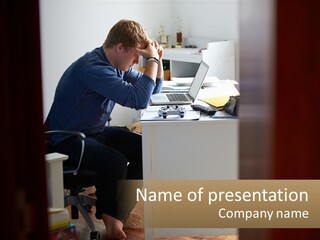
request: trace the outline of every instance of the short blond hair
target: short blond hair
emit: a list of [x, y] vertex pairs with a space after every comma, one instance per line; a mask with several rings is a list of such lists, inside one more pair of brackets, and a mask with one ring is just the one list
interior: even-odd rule
[[148, 37], [145, 31], [141, 25], [137, 22], [130, 20], [123, 19], [116, 23], [110, 30], [104, 43], [104, 47], [106, 48], [110, 48], [114, 46], [119, 43], [123, 43], [123, 45], [127, 48], [131, 48], [135, 47], [139, 44], [148, 44]]

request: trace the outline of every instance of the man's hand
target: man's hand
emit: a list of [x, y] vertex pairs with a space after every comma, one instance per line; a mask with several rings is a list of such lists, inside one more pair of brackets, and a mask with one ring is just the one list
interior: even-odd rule
[[163, 50], [162, 46], [156, 41], [152, 41], [151, 38], [149, 42], [147, 45], [144, 49], [138, 48], [136, 48], [136, 54], [143, 56], [146, 59], [151, 58], [149, 57], [158, 59], [157, 67], [153, 62], [152, 66], [148, 65], [148, 63], [145, 70], [145, 74], [155, 80], [157, 78], [162, 78], [163, 76], [163, 63], [162, 65]]
[[157, 49], [159, 56], [159, 60], [162, 60], [163, 54], [163, 49], [162, 45], [158, 44], [158, 48]]
[[145, 58], [154, 57], [158, 59], [159, 59], [158, 47], [159, 45], [156, 41], [152, 41], [143, 49], [140, 48], [136, 48], [136, 52], [138, 55], [142, 55]]
[[158, 57], [159, 63], [157, 71], [157, 78], [163, 78], [163, 74], [164, 74], [162, 59], [163, 55], [163, 49], [162, 45], [161, 45], [156, 41], [151, 41], [153, 42], [149, 43], [157, 49], [157, 51], [159, 58]]

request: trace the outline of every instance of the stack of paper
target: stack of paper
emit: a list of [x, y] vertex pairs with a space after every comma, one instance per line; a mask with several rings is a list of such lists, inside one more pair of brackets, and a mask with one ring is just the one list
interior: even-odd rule
[[223, 108], [224, 106], [228, 101], [230, 96], [216, 96], [212, 97], [199, 99], [200, 100], [207, 103], [212, 106], [216, 109], [219, 110]]
[[203, 89], [200, 93], [198, 97], [198, 100], [200, 100], [209, 104], [217, 109], [222, 109], [229, 99], [230, 96], [239, 96], [240, 94], [235, 85], [233, 80], [220, 80], [220, 81], [213, 84], [212, 87]]

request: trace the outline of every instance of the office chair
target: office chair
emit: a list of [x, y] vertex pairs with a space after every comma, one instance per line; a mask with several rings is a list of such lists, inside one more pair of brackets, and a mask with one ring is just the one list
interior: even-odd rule
[[[92, 206], [96, 206], [96, 199], [90, 196], [82, 194], [85, 188], [95, 185], [98, 177], [98, 174], [95, 172], [87, 169], [81, 168], [81, 163], [83, 155], [85, 148], [85, 141], [86, 136], [81, 132], [74, 131], [56, 130], [46, 131], [45, 134], [50, 135], [54, 134], [57, 135], [63, 135], [76, 136], [79, 140], [79, 144], [81, 144], [81, 150], [78, 165], [74, 167], [63, 167], [63, 171], [64, 189], [68, 190], [69, 193], [65, 196], [64, 201], [65, 207], [72, 205], [71, 206], [71, 219], [79, 219], [79, 210], [91, 230], [90, 236], [90, 240], [100, 240], [100, 232], [95, 230], [95, 226], [88, 213]], [[47, 153], [55, 152], [55, 149], [46, 141]]]

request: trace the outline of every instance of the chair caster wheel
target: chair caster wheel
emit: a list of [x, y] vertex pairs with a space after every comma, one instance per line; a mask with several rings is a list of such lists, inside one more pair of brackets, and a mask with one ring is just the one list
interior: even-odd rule
[[101, 236], [100, 237], [100, 232], [96, 231], [92, 231], [90, 234], [90, 240], [100, 240]]

